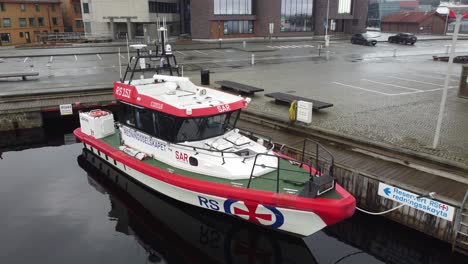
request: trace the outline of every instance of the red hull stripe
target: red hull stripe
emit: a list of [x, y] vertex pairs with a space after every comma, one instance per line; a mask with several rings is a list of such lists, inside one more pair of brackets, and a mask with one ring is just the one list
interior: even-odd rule
[[139, 94], [135, 86], [131, 85], [124, 84], [119, 82], [114, 82], [114, 97], [119, 100], [150, 109], [166, 113], [172, 115], [180, 117], [189, 117], [204, 116], [215, 115], [224, 112], [224, 109], [229, 109], [229, 111], [232, 111], [244, 108], [246, 105], [246, 101], [241, 97], [239, 97], [239, 101], [234, 102], [229, 104], [221, 105], [224, 108], [213, 107], [199, 108], [194, 108], [191, 115], [187, 115], [186, 109], [180, 109], [171, 105], [158, 100], [149, 96]]
[[355, 208], [356, 199], [340, 186], [336, 183], [336, 190], [343, 198], [340, 200], [321, 198], [317, 198], [311, 199], [288, 194], [281, 194], [270, 192], [251, 189], [245, 189], [217, 183], [209, 182], [180, 175], [171, 173], [145, 163], [139, 160], [129, 156], [107, 144], [86, 134], [82, 133], [79, 127], [74, 132], [75, 136], [80, 140], [102, 152], [113, 159], [126, 165], [148, 176], [175, 186], [191, 191], [225, 198], [250, 202], [254, 202], [277, 207], [303, 211], [309, 211], [318, 215], [328, 226], [353, 215]]

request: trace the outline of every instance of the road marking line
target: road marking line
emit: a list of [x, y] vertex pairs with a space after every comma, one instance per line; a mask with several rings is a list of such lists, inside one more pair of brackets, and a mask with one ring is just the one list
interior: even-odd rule
[[337, 84], [343, 86], [352, 88], [366, 91], [380, 94], [390, 96], [394, 94], [390, 94], [377, 91], [369, 89], [364, 88], [351, 85], [349, 85], [337, 82], [333, 82], [331, 83]]
[[26, 63], [29, 58], [30, 57], [26, 57], [23, 62]]
[[122, 59], [126, 59], [125, 58], [123, 55], [119, 54], [119, 55]]
[[[420, 74], [414, 73], [410, 73], [413, 75], [424, 77], [428, 78], [441, 80], [445, 80], [445, 78], [435, 77], [427, 75]], [[453, 79], [449, 79], [452, 81], [457, 81], [459, 80]]]
[[304, 45], [304, 47], [308, 47], [313, 48], [315, 46], [311, 45]]
[[183, 55], [183, 56], [187, 56], [188, 55], [180, 51], [175, 51], [177, 52]]
[[391, 84], [375, 81], [370, 80], [366, 79], [361, 79], [361, 80], [374, 83], [378, 84], [382, 84], [383, 85], [396, 87], [400, 88], [405, 89], [416, 91], [421, 91], [423, 90], [411, 88], [403, 86], [402, 86]]
[[421, 81], [410, 79], [402, 78], [394, 76], [387, 76], [390, 78], [402, 80], [414, 82], [430, 85], [442, 87], [440, 86], [444, 86], [443, 85], [431, 83]]
[[197, 50], [193, 50], [196, 52], [204, 55], [208, 55], [208, 54]]
[[[446, 72], [435, 72], [439, 74], [445, 75], [448, 73]], [[459, 77], [459, 75], [455, 74], [448, 74], [450, 75]]]
[[98, 60], [102, 60], [102, 57], [98, 54], [95, 55], [100, 59]]
[[[391, 96], [408, 95], [413, 94], [429, 92], [435, 91], [439, 91], [445, 89], [443, 88], [437, 88], [433, 89], [427, 90], [422, 90], [413, 92], [409, 92], [394, 94], [390, 94], [390, 96]], [[449, 86], [448, 89], [452, 89], [457, 88], [457, 86]]]
[[78, 59], [77, 55], [74, 55], [75, 59], [76, 62]]
[[220, 51], [214, 50], [211, 51], [218, 53], [223, 54], [225, 53]]
[[49, 60], [49, 63], [52, 63], [53, 61], [53, 56], [51, 56]]

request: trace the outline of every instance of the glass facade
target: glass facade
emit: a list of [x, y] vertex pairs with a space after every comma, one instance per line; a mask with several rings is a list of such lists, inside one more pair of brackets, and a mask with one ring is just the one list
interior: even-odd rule
[[313, 0], [282, 0], [281, 7], [281, 23], [280, 32], [303, 32], [312, 31], [313, 27], [313, 22], [312, 18], [313, 10]]
[[252, 15], [252, 0], [214, 0], [214, 14], [217, 15]]
[[224, 29], [223, 33], [226, 35], [233, 34], [248, 34], [253, 33], [253, 21], [247, 20], [242, 20], [238, 21], [224, 21]]
[[339, 0], [338, 7], [338, 14], [351, 14], [352, 8], [352, 0]]

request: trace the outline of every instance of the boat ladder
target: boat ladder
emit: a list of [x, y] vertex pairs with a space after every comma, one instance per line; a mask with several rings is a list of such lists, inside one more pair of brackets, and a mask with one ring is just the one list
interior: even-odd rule
[[459, 213], [456, 218], [454, 226], [454, 237], [452, 245], [452, 251], [461, 253], [468, 256], [468, 191], [467, 189], [463, 200], [460, 207]]

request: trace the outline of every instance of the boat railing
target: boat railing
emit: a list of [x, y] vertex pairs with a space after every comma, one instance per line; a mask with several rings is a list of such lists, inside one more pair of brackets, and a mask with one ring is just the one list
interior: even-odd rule
[[175, 74], [180, 77], [177, 61], [175, 55], [171, 54], [161, 54], [158, 52], [150, 52], [150, 50], [137, 50], [137, 55], [130, 57], [124, 74], [122, 78], [121, 77], [121, 82], [129, 84], [134, 80], [134, 74], [137, 72], [142, 72], [143, 74], [146, 72], [152, 72], [157, 74], [161, 71], [165, 70], [169, 70], [169, 73], [171, 76]]
[[[276, 191], [279, 192], [280, 181], [283, 180], [298, 186], [306, 184], [303, 182], [294, 181], [285, 177], [285, 179], [280, 179], [281, 172], [287, 172], [289, 171], [297, 173], [299, 171], [282, 168], [281, 167], [280, 159], [285, 160], [304, 169], [304, 175], [306, 172], [309, 176], [310, 183], [314, 183], [318, 177], [324, 176], [330, 179], [327, 182], [329, 182], [334, 179], [334, 158], [330, 151], [329, 151], [322, 145], [319, 142], [306, 138], [302, 145], [302, 151], [289, 152], [284, 155], [284, 150], [288, 147], [284, 145], [281, 146], [277, 153], [273, 154], [263, 153], [258, 153], [255, 157], [247, 188], [250, 188], [252, 179], [257, 179], [272, 180], [274, 179], [265, 178], [261, 176], [255, 176], [255, 167], [270, 168], [276, 170]], [[269, 156], [277, 159], [277, 167], [257, 163], [259, 156]], [[326, 182], [317, 182], [316, 184], [325, 186]], [[307, 147], [312, 144], [313, 146], [312, 150]], [[309, 190], [311, 185], [309, 184]]]
[[[279, 193], [279, 189], [281, 180], [286, 181], [294, 185], [300, 186], [304, 184], [304, 182], [295, 181], [290, 179], [280, 179], [281, 172], [293, 172], [297, 173], [297, 170], [292, 170], [284, 168], [281, 168], [280, 160], [286, 160], [292, 164], [295, 164], [300, 167], [304, 167], [303, 173], [308, 175], [310, 180], [313, 176], [312, 169], [312, 164], [309, 165], [305, 164], [301, 161], [290, 158], [276, 154], [262, 153], [258, 153], [255, 157], [254, 162], [247, 186], [247, 188], [251, 188], [252, 178], [272, 181], [276, 181], [276, 192]], [[263, 169], [268, 168], [276, 170], [276, 179], [272, 179], [260, 176], [255, 177], [255, 169], [257, 166], [263, 168]], [[259, 157], [264, 156], [274, 158], [277, 160], [277, 166], [270, 166], [263, 164], [258, 164], [257, 162]], [[307, 168], [311, 168], [308, 171]], [[306, 165], [307, 167], [303, 166]]]

